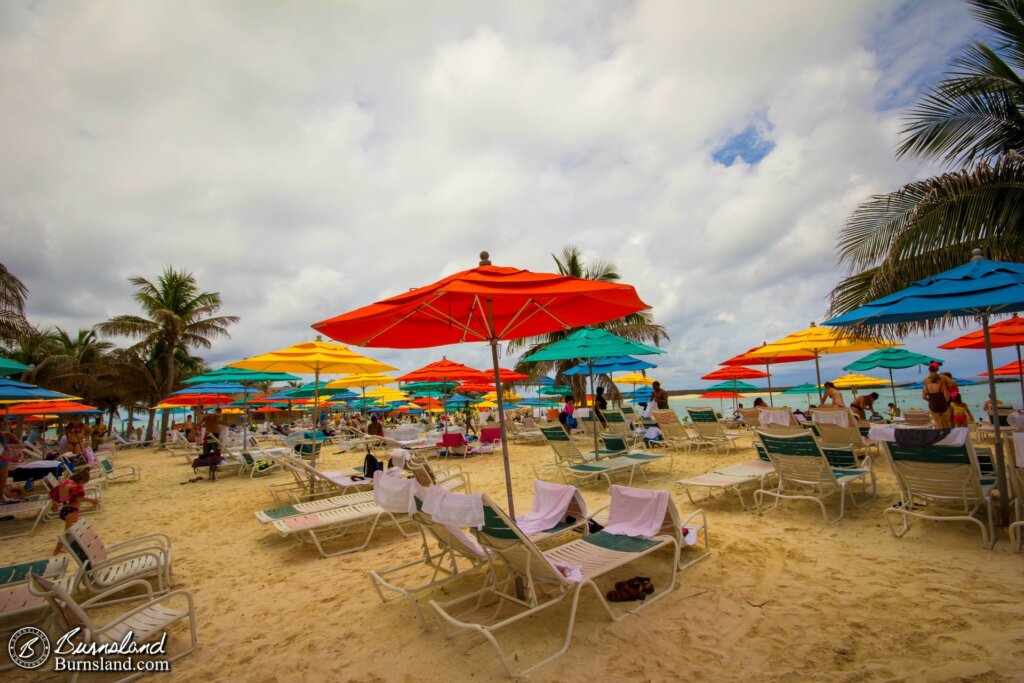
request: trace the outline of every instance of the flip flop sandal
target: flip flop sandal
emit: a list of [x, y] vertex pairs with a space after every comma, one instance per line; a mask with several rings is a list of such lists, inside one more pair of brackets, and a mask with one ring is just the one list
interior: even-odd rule
[[653, 594], [654, 590], [653, 584], [650, 577], [639, 577], [639, 576], [635, 579], [640, 582], [641, 589], [645, 595]]
[[614, 590], [610, 591], [605, 595], [610, 602], [623, 602], [641, 600], [646, 597], [638, 583], [633, 579], [616, 583]]

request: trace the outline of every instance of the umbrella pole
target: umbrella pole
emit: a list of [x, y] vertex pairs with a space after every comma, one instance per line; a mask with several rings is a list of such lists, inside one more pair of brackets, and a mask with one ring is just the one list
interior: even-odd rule
[[817, 383], [818, 387], [819, 407], [823, 406], [823, 398], [822, 385], [820, 377], [820, 373], [819, 356], [815, 350], [814, 356], [815, 360], [816, 372]]
[[590, 407], [594, 446], [594, 452], [595, 462], [598, 457], [599, 452], [598, 439], [599, 424], [596, 413], [596, 392], [594, 384], [593, 368], [591, 359], [588, 359], [588, 372], [590, 379], [591, 391], [594, 399]]
[[1018, 359], [1018, 367], [1020, 379], [1021, 395], [1022, 404], [1020, 409], [1024, 410], [1024, 363], [1022, 363], [1021, 345], [1016, 343], [1016, 347]]
[[493, 318], [493, 307], [492, 300], [487, 298], [488, 328], [493, 332], [489, 340], [495, 381], [501, 442], [509, 517], [515, 519], [513, 491], [511, 481], [510, 461], [506, 430], [506, 423], [504, 411], [503, 392], [500, 380], [500, 375], [498, 353], [498, 339], [493, 336], [494, 323]]
[[992, 418], [995, 442], [994, 447], [997, 484], [1000, 496], [1000, 523], [1004, 526], [1008, 526], [1009, 512], [1009, 504], [1003, 448], [995, 381], [989, 325], [989, 317], [987, 313], [981, 315], [988, 373], [988, 378], [992, 408]]
[[890, 385], [892, 393], [893, 399], [894, 407], [898, 408], [893, 377], [892, 370], [890, 367], [888, 370], [890, 377]]
[[[318, 424], [319, 402], [319, 381], [320, 373], [319, 362], [315, 368], [314, 391], [314, 397], [313, 426], [312, 430], [313, 438], [313, 446], [311, 460], [311, 466], [315, 469], [317, 457], [317, 446], [318, 440], [317, 436]], [[313, 491], [313, 481], [311, 477], [310, 482], [311, 494]]]
[[766, 359], [765, 366], [766, 366], [767, 380], [769, 398], [769, 402], [772, 407], [774, 406], [771, 381], [770, 366], [769, 362]]

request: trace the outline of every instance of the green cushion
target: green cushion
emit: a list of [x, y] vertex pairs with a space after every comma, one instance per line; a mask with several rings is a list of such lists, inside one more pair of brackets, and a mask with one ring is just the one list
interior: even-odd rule
[[703, 411], [688, 409], [689, 416], [693, 422], [710, 423], [714, 423], [718, 421], [713, 411], [709, 410], [707, 411]]
[[944, 446], [932, 445], [920, 447], [907, 447], [892, 443], [888, 443], [889, 449], [894, 461], [905, 461], [928, 462], [948, 464], [969, 464], [970, 460], [966, 447]]
[[493, 537], [508, 540], [518, 539], [519, 537], [515, 530], [509, 527], [491, 506], [484, 505], [484, 515], [485, 519], [482, 533]]
[[9, 584], [26, 580], [29, 574], [34, 574], [39, 576], [43, 576], [49, 564], [49, 560], [34, 561], [36, 562], [24, 563], [0, 568], [0, 585]]
[[846, 477], [851, 476], [861, 476], [865, 474], [865, 472], [852, 472], [850, 471], [833, 469], [833, 473], [836, 478]]
[[642, 453], [630, 453], [625, 455], [625, 457], [635, 460], [646, 461], [651, 461], [661, 459], [667, 456]]
[[767, 435], [762, 433], [761, 440], [769, 453], [781, 455], [810, 456], [819, 456], [820, 452], [812, 434], [800, 434], [785, 438]]
[[277, 519], [304, 514], [293, 506], [284, 506], [282, 507], [262, 511], [263, 515], [271, 519]]
[[602, 548], [621, 552], [638, 553], [646, 551], [655, 546], [659, 545], [660, 541], [646, 539], [628, 536], [610, 534], [604, 531], [600, 531], [586, 536], [582, 540]]

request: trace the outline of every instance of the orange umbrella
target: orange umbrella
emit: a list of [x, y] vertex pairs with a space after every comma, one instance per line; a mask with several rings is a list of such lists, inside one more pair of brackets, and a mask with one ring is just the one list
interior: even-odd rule
[[770, 378], [769, 373], [751, 368], [740, 366], [726, 366], [701, 377], [704, 380], [732, 380]]
[[183, 407], [197, 407], [215, 405], [213, 406], [225, 405], [234, 402], [235, 399], [231, 396], [215, 394], [196, 394], [192, 395], [184, 395], [172, 396], [161, 402], [161, 405]]
[[12, 405], [5, 412], [10, 415], [54, 414], [84, 412], [99, 410], [93, 406], [71, 401], [31, 401]]
[[743, 353], [721, 362], [720, 365], [727, 366], [740, 366], [762, 364], [766, 367], [766, 377], [770, 404], [774, 406], [771, 383], [770, 365], [783, 363], [800, 362], [814, 359], [814, 355], [810, 353], [797, 352], [790, 354], [768, 358], [754, 357], [750, 354], [767, 345], [765, 341], [762, 346], [754, 347]]
[[477, 382], [485, 382], [489, 379], [487, 374], [460, 363], [454, 362], [442, 357], [442, 360], [431, 363], [417, 370], [412, 371], [397, 378], [397, 380], [404, 383], [419, 382], [445, 382], [449, 381], [456, 382], [468, 381]]
[[421, 348], [475, 341], [488, 343], [491, 348], [493, 374], [498, 393], [498, 412], [509, 514], [515, 516], [508, 449], [497, 347], [499, 341], [525, 338], [612, 320], [650, 308], [639, 298], [633, 286], [491, 265], [487, 252], [481, 252], [479, 267], [460, 272], [430, 284], [315, 324], [314, 328], [335, 339], [362, 346], [402, 348]]
[[496, 390], [495, 385], [487, 382], [465, 382], [454, 388], [454, 391], [461, 393], [488, 393]]
[[[1019, 375], [1020, 379], [1022, 402], [1024, 402], [1024, 363], [1022, 359], [1021, 347], [1024, 343], [1024, 318], [1014, 316], [988, 327], [991, 344], [991, 348], [1016, 347], [1018, 359], [1016, 363], [993, 370], [994, 375]], [[968, 334], [946, 343], [937, 347], [944, 349], [986, 349], [984, 330], [977, 330]], [[978, 376], [987, 376], [986, 372]]]

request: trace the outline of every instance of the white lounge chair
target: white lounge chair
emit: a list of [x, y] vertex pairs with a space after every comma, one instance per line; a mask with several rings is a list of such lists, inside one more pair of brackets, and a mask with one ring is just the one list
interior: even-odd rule
[[[758, 488], [763, 488], [766, 480], [776, 474], [775, 468], [761, 444], [755, 441], [754, 446], [759, 458], [728, 466], [706, 473], [681, 479], [676, 482], [683, 486], [689, 500], [695, 504], [710, 499], [713, 490], [734, 491], [737, 495], [743, 508], [749, 510], [754, 506], [748, 506], [743, 496], [742, 488], [749, 484], [756, 484]], [[692, 487], [707, 488], [709, 493], [696, 501], [690, 491]]]
[[158, 595], [168, 592], [173, 585], [171, 540], [166, 534], [156, 533], [140, 536], [107, 546], [87, 521], [81, 519], [58, 536], [58, 540], [80, 567], [75, 585], [81, 584], [87, 590], [93, 593], [101, 593], [123, 583], [137, 579], [152, 579]]

